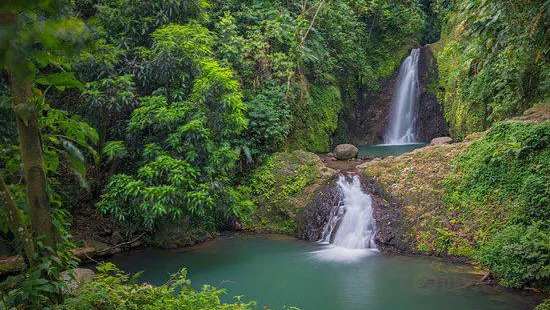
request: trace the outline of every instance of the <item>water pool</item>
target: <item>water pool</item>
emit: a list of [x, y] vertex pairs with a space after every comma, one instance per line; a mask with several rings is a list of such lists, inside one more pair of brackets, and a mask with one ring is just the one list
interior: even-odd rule
[[314, 243], [308, 243], [285, 237], [236, 235], [220, 237], [213, 241], [199, 246], [177, 250], [148, 249], [129, 252], [115, 256], [109, 259], [125, 271], [134, 272], [145, 270], [140, 280], [154, 284], [163, 284], [174, 273], [183, 267], [188, 268], [188, 275], [195, 287], [199, 288], [205, 283], [228, 290], [223, 301], [231, 301], [232, 296], [241, 295], [246, 300], [256, 300], [260, 306], [266, 305], [274, 309], [280, 309], [285, 306], [295, 306], [305, 310], [356, 310], [409, 309], [414, 310], [447, 309], [451, 310], [480, 309], [510, 310], [529, 309], [540, 300], [540, 296], [530, 296], [514, 291], [507, 291], [497, 287], [471, 285], [481, 277], [467, 273], [472, 267], [424, 257], [389, 256], [374, 252], [355, 262], [327, 261], [318, 253], [330, 247]]

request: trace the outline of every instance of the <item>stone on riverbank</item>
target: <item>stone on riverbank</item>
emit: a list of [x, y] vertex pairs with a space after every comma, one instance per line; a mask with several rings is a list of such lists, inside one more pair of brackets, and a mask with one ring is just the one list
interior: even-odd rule
[[449, 137], [439, 137], [431, 140], [430, 145], [431, 146], [442, 145], [447, 144], [451, 144], [453, 141], [453, 139]]
[[349, 144], [341, 144], [336, 146], [333, 152], [334, 156], [335, 157], [339, 160], [347, 160], [352, 159], [357, 157], [358, 153], [359, 153], [358, 148], [353, 145]]

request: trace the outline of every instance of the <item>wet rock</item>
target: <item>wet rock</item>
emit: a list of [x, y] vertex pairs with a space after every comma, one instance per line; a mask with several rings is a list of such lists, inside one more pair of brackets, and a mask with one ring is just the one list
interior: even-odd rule
[[330, 181], [323, 189], [319, 190], [299, 219], [296, 234], [297, 238], [308, 241], [317, 241], [321, 239], [324, 228], [330, 218], [332, 211], [337, 208], [339, 203], [342, 199], [342, 194], [338, 187], [335, 180]]
[[111, 235], [109, 239], [110, 241], [109, 243], [113, 245], [115, 245], [123, 242], [125, 240], [119, 231], [114, 231], [112, 235]]
[[417, 133], [417, 138], [420, 141], [429, 141], [434, 138], [449, 135], [448, 125], [445, 123], [443, 110], [432, 87], [438, 79], [438, 68], [437, 61], [428, 45], [420, 47], [419, 64], [418, 62], [420, 97], [415, 113], [416, 124], [418, 124]]
[[335, 157], [334, 153], [330, 152], [325, 156], [328, 157]]
[[86, 246], [84, 247], [70, 250], [71, 253], [82, 260], [86, 261], [90, 258], [96, 255], [97, 251], [96, 247]]
[[324, 162], [328, 164], [332, 163], [331, 162], [336, 160], [336, 158], [332, 157], [325, 157]]
[[232, 227], [234, 231], [239, 231], [243, 230], [243, 226], [242, 222], [238, 219], [235, 218], [233, 222], [233, 227]]
[[340, 160], [348, 160], [357, 157], [358, 153], [359, 153], [358, 149], [354, 145], [348, 144], [341, 144], [336, 146], [333, 152], [336, 158]]
[[[342, 110], [341, 120], [335, 136], [335, 144], [347, 142], [355, 144], [374, 144], [382, 142], [390, 119], [391, 103], [395, 90], [395, 85], [399, 71], [398, 65], [393, 74], [379, 80], [379, 92], [373, 92], [367, 87], [358, 88], [356, 100], [345, 100], [345, 106]], [[418, 70], [420, 93], [419, 103], [414, 112], [417, 125], [417, 140], [422, 141], [429, 141], [436, 137], [449, 135], [448, 125], [445, 123], [443, 111], [435, 93], [435, 86], [438, 79], [438, 71], [437, 62], [429, 46], [420, 47]]]
[[452, 138], [448, 137], [439, 137], [431, 140], [430, 145], [431, 146], [442, 145], [446, 144], [450, 144], [453, 142]]

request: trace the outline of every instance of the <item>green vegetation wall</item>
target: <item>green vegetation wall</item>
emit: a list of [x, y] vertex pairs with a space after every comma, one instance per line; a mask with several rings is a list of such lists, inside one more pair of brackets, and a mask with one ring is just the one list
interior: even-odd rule
[[[128, 0], [51, 1], [63, 8], [61, 14], [77, 24], [56, 33], [79, 39], [79, 48], [63, 59], [63, 65], [44, 62], [42, 53], [30, 60], [41, 78], [36, 84], [36, 92], [45, 95], [38, 108], [41, 140], [54, 209], [78, 213], [85, 206], [95, 206], [107, 216], [125, 224], [125, 232], [129, 235], [139, 230], [155, 231], [164, 225], [188, 219], [191, 226], [199, 226], [211, 232], [219, 229], [231, 219], [249, 212], [251, 203], [243, 191], [248, 175], [276, 152], [303, 149], [314, 152], [330, 151], [333, 135], [342, 119], [343, 109], [357, 103], [359, 88], [376, 92], [380, 78], [391, 74], [410, 47], [418, 43], [425, 24], [424, 6], [417, 0], [310, 0], [298, 1], [276, 0], [166, 0], [150, 1]], [[15, 118], [9, 106], [10, 94], [7, 72], [0, 73], [0, 102], [2, 131], [0, 155], [0, 169], [25, 214], [24, 187], [19, 182], [21, 175], [17, 133], [9, 128], [15, 128]], [[26, 14], [41, 23], [43, 11], [29, 4]], [[51, 73], [57, 78], [56, 84], [44, 77]], [[0, 221], [0, 230], [6, 232], [6, 225]]]
[[548, 102], [550, 91], [550, 69], [548, 61], [548, 27], [550, 19], [550, 6], [548, 2], [531, 0], [513, 1], [497, 1], [467, 0], [444, 1], [440, 0], [431, 4], [443, 19], [443, 32], [441, 41], [431, 46], [436, 55], [440, 73], [439, 90], [439, 100], [443, 105], [446, 119], [449, 124], [452, 136], [461, 139], [470, 133], [487, 129], [492, 123], [518, 115], [538, 102]]
[[380, 78], [391, 74], [410, 47], [418, 42], [424, 25], [425, 14], [422, 5], [417, 0], [397, 1], [378, 0], [340, 1], [289, 1], [265, 0], [246, 3], [239, 1], [212, 1], [213, 22], [219, 38], [218, 53], [236, 72], [243, 87], [251, 121], [246, 142], [253, 156], [261, 156], [283, 148], [287, 150], [303, 149], [314, 152], [327, 152], [331, 146], [331, 138], [336, 129], [344, 106], [356, 104], [358, 90], [365, 87], [376, 93]]

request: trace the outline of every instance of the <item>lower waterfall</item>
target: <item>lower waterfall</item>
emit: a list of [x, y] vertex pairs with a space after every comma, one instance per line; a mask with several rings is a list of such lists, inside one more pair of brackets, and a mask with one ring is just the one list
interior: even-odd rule
[[316, 252], [317, 257], [324, 260], [349, 261], [355, 261], [376, 250], [374, 239], [376, 228], [375, 221], [372, 214], [372, 197], [363, 191], [359, 177], [355, 175], [350, 178], [340, 175], [337, 183], [343, 195], [343, 199], [338, 207], [335, 208], [331, 217], [324, 229], [323, 236], [320, 242], [327, 244], [327, 249]]

